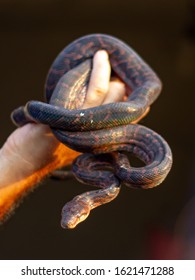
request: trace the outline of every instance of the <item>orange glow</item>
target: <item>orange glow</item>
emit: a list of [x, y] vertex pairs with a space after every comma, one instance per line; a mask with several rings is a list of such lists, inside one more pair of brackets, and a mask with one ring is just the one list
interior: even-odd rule
[[[0, 188], [0, 221], [6, 219], [12, 211], [19, 203], [21, 199], [27, 194], [34, 189], [36, 185], [50, 173], [54, 170], [62, 167], [71, 164], [72, 162], [80, 153], [73, 150], [60, 143], [52, 154], [50, 159], [50, 163], [43, 167], [38, 170], [31, 175], [26, 177], [21, 180]], [[137, 123], [141, 119], [149, 112], [149, 107], [145, 112], [140, 118], [132, 123]]]
[[53, 155], [55, 159], [50, 163], [46, 166], [29, 176], [13, 184], [4, 187], [0, 189], [0, 221], [5, 220], [16, 206], [18, 205], [22, 197], [23, 197], [31, 191], [32, 191], [37, 184], [52, 171], [58, 168], [71, 164], [74, 159], [79, 155], [79, 153], [72, 150], [62, 144], [60, 144]]

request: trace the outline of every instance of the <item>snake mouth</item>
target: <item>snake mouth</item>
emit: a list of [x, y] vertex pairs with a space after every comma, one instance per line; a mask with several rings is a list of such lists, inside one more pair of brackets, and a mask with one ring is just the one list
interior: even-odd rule
[[87, 218], [89, 214], [85, 214], [87, 215], [75, 216], [73, 216], [71, 220], [71, 221], [68, 222], [66, 221], [62, 218], [61, 223], [61, 227], [64, 229], [74, 229], [76, 226]]
[[64, 229], [73, 229], [76, 227], [76, 223], [75, 225], [71, 223], [66, 223], [63, 221], [61, 221], [61, 227]]

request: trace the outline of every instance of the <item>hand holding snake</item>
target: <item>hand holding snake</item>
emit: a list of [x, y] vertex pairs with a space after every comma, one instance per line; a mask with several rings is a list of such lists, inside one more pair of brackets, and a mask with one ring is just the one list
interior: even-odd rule
[[[172, 162], [172, 156], [169, 146], [161, 136], [146, 127], [131, 124], [145, 114], [149, 107], [157, 97], [161, 89], [161, 84], [159, 79], [153, 71], [133, 50], [116, 38], [104, 35], [90, 35], [79, 39], [68, 46], [57, 58], [51, 68], [46, 85], [46, 97], [49, 104], [36, 101], [29, 102], [25, 107], [21, 107], [15, 110], [12, 116], [17, 125], [23, 125], [29, 122], [38, 122], [50, 125], [55, 136], [64, 144], [84, 154], [78, 157], [73, 164], [73, 172], [76, 178], [85, 183], [100, 187], [100, 190], [88, 192], [76, 197], [64, 206], [62, 213], [62, 226], [66, 228], [72, 228], [87, 217], [91, 209], [110, 201], [118, 195], [121, 182], [129, 186], [139, 188], [151, 188], [161, 183], [169, 172]], [[125, 83], [130, 93], [126, 102], [111, 103], [89, 109], [82, 109], [86, 95], [86, 89], [91, 71], [91, 58], [100, 49], [104, 49], [108, 52], [113, 70]], [[147, 165], [141, 168], [130, 167], [129, 162], [123, 151], [128, 151], [142, 160]], [[108, 168], [110, 171], [103, 171], [102, 168]]]
[[[16, 128], [9, 137], [0, 151], [0, 167], [1, 171], [0, 182], [0, 224], [4, 222], [8, 219], [23, 199], [21, 199], [30, 192], [49, 174], [55, 169], [71, 164], [75, 157], [79, 155], [79, 153], [70, 149], [58, 141], [52, 133], [49, 126], [41, 124], [31, 123], [26, 124], [26, 125]], [[108, 56], [105, 60], [106, 51], [100, 51], [93, 57], [93, 69], [89, 84], [90, 91], [87, 90], [86, 98], [84, 103], [85, 107], [91, 107], [102, 104], [107, 101], [112, 102], [116, 102], [121, 101], [121, 99], [125, 93], [125, 88], [123, 83], [118, 80], [109, 81], [110, 66]], [[108, 92], [105, 92], [105, 88], [108, 88]], [[33, 143], [38, 143], [38, 145], [34, 145]], [[104, 77], [102, 82], [102, 76]]]

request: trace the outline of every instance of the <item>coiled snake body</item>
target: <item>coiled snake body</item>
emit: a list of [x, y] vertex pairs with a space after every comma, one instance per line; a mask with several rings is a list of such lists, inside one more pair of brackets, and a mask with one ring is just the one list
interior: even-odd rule
[[[165, 178], [169, 172], [172, 164], [172, 155], [169, 146], [161, 136], [146, 127], [136, 124], [130, 124], [141, 117], [158, 96], [161, 90], [161, 82], [152, 69], [129, 47], [121, 41], [111, 36], [100, 34], [93, 34], [78, 39], [66, 47], [58, 56], [52, 65], [48, 75], [45, 88], [47, 103], [35, 101], [30, 101], [24, 107], [20, 107], [13, 112], [12, 118], [15, 123], [20, 126], [32, 121], [49, 125], [57, 138], [63, 143], [71, 148], [84, 153], [73, 162], [72, 169], [74, 175], [81, 182], [99, 187], [97, 191], [90, 191], [77, 196], [63, 207], [61, 224], [65, 228], [73, 228], [87, 217], [91, 209], [110, 201], [118, 195], [121, 182], [131, 187], [147, 189], [159, 185]], [[102, 48], [108, 52], [111, 65], [114, 72], [126, 85], [132, 92], [128, 97], [126, 102], [111, 103], [87, 109], [79, 109], [85, 100], [86, 90], [92, 67], [92, 59], [95, 53]], [[137, 168], [130, 166], [128, 158], [123, 151], [128, 151], [143, 161], [146, 166]]]

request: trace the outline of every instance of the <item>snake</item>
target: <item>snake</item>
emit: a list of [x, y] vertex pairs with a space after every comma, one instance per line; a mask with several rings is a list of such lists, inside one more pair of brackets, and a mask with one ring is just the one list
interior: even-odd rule
[[[152, 68], [129, 46], [121, 40], [110, 35], [102, 34], [90, 34], [77, 39], [64, 48], [56, 58], [50, 68], [45, 85], [45, 94], [46, 102], [32, 100], [14, 110], [12, 114], [12, 120], [18, 126], [22, 126], [29, 122], [42, 123], [50, 126], [53, 133], [58, 140], [70, 148], [82, 153], [72, 162], [72, 173], [77, 180], [85, 184], [97, 187], [97, 189], [85, 192], [75, 197], [64, 205], [62, 211], [61, 224], [63, 228], [70, 229], [75, 228], [78, 224], [86, 219], [92, 209], [109, 202], [117, 197], [123, 184], [131, 188], [148, 189], [159, 185], [167, 177], [172, 165], [172, 152], [167, 142], [156, 132], [142, 125], [133, 123], [141, 117], [158, 97], [162, 89], [162, 84], [159, 78]], [[93, 65], [93, 56], [99, 50], [104, 50], [108, 53], [113, 75], [121, 79], [129, 91], [126, 101], [106, 104], [82, 110]], [[138, 167], [131, 166], [128, 154], [135, 156], [143, 162], [144, 166]]]

